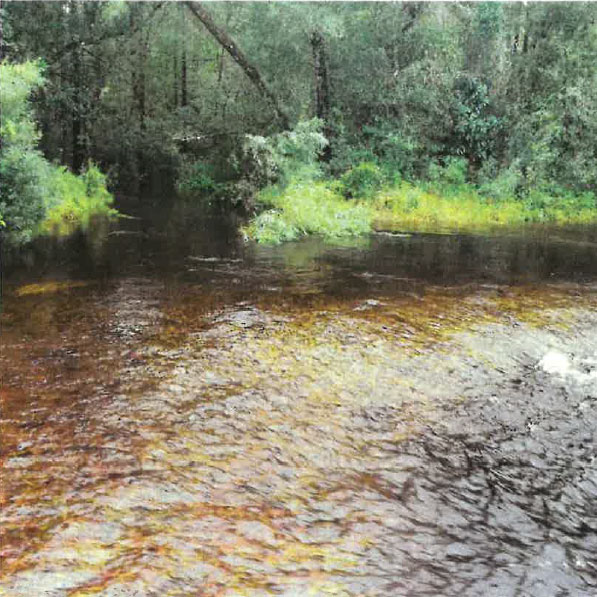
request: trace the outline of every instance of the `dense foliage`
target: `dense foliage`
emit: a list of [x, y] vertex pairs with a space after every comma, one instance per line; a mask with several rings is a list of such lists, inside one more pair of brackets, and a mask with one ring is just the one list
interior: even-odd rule
[[[47, 64], [47, 87], [36, 96], [43, 154], [79, 172], [89, 158], [105, 168], [123, 191], [137, 192], [140, 184], [178, 180], [181, 191], [245, 199], [267, 184], [292, 184], [293, 179], [325, 175], [342, 179], [339, 195], [374, 197], [380, 188], [410, 183], [442, 185], [447, 192], [469, 183], [484, 201], [517, 201], [539, 211], [558, 205], [576, 206], [574, 196], [587, 208], [593, 208], [597, 177], [597, 4], [589, 2], [559, 3], [476, 3], [350, 2], [316, 3], [87, 2], [68, 0], [61, 2], [5, 2], [3, 52], [13, 63], [40, 58]], [[32, 217], [39, 212], [39, 200], [26, 202]], [[29, 194], [39, 180], [18, 181]], [[39, 160], [41, 155], [28, 151], [18, 159]], [[304, 156], [293, 152], [292, 143], [308, 151]], [[309, 135], [314, 146], [304, 145]]]
[[89, 164], [81, 176], [76, 176], [63, 167], [58, 167], [48, 162], [36, 147], [40, 136], [33, 118], [30, 100], [31, 92], [43, 85], [42, 66], [38, 63], [28, 62], [21, 64], [0, 64], [0, 106], [2, 111], [0, 165], [0, 223], [5, 230], [9, 241], [17, 243], [27, 241], [36, 233], [47, 231], [66, 233], [79, 226], [86, 226], [92, 216], [99, 213], [112, 214], [109, 206], [113, 199], [106, 189], [105, 178], [93, 164]]
[[27, 63], [20, 65], [0, 64], [0, 76], [2, 80], [0, 87], [0, 106], [2, 115], [1, 130], [2, 145], [0, 155], [0, 215], [1, 225], [8, 228], [9, 236], [16, 240], [27, 240], [36, 226], [41, 222], [45, 213], [44, 199], [49, 193], [48, 182], [50, 175], [50, 166], [36, 147], [39, 136], [31, 114], [28, 99], [32, 89], [41, 85], [42, 81], [39, 64]]

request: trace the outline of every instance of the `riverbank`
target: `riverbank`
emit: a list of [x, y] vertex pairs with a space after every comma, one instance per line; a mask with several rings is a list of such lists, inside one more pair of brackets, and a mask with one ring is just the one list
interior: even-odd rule
[[283, 187], [270, 187], [257, 194], [257, 203], [265, 209], [243, 229], [246, 237], [267, 244], [274, 244], [313, 234], [322, 236], [330, 241], [364, 235], [374, 230], [397, 232], [494, 233], [504, 230], [521, 230], [530, 226], [577, 225], [597, 222], [597, 203], [593, 194], [575, 195], [550, 195], [545, 192], [532, 192], [524, 199], [493, 199], [483, 195], [472, 185], [434, 185], [427, 183], [416, 184], [405, 181], [370, 193], [368, 199], [357, 196], [353, 199], [345, 199], [340, 181], [295, 182]]

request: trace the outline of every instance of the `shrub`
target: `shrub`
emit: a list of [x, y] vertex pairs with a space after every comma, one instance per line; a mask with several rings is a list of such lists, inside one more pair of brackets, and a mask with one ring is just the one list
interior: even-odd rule
[[247, 135], [240, 152], [240, 156], [237, 160], [237, 168], [240, 172], [241, 178], [248, 181], [257, 190], [271, 184], [278, 183], [284, 184], [289, 183], [291, 179], [312, 180], [316, 178], [321, 174], [318, 162], [319, 155], [328, 142], [321, 132], [322, 120], [315, 118], [308, 121], [302, 121], [297, 124], [294, 130], [284, 132], [268, 137]]
[[245, 230], [247, 236], [263, 243], [277, 243], [306, 235], [314, 234], [319, 235], [328, 240], [333, 240], [365, 234], [371, 230], [372, 211], [366, 206], [347, 201], [325, 182], [293, 182], [284, 188], [267, 188], [258, 195], [259, 202], [275, 209], [264, 212], [255, 218]]
[[267, 210], [257, 216], [245, 230], [246, 236], [264, 244], [275, 244], [296, 239], [301, 234], [296, 226], [289, 222], [279, 210]]
[[518, 196], [522, 180], [522, 176], [519, 170], [514, 165], [496, 174], [497, 167], [494, 168], [488, 165], [479, 172], [479, 193], [483, 196], [493, 200], [500, 201], [516, 198]]
[[177, 183], [177, 188], [179, 192], [186, 194], [214, 193], [222, 190], [223, 185], [215, 180], [214, 168], [211, 164], [200, 161], [196, 161], [191, 163], [187, 162], [183, 164]]
[[0, 156], [0, 218], [4, 223], [8, 240], [17, 243], [24, 242], [30, 239], [34, 228], [42, 221], [45, 211], [44, 200], [47, 190], [47, 180], [51, 167], [35, 147], [40, 137], [33, 120], [29, 97], [32, 91], [43, 84], [42, 63], [30, 62], [22, 64], [12, 64], [4, 63], [0, 65], [0, 108], [2, 116], [0, 131], [2, 139], [2, 152]]
[[465, 158], [449, 157], [444, 160], [443, 166], [433, 161], [429, 166], [428, 176], [430, 181], [445, 185], [462, 185], [466, 183], [467, 176], [468, 162]]
[[371, 162], [363, 162], [345, 173], [340, 180], [342, 187], [343, 194], [347, 197], [370, 199], [381, 187], [384, 181], [384, 177], [379, 167], [375, 164]]

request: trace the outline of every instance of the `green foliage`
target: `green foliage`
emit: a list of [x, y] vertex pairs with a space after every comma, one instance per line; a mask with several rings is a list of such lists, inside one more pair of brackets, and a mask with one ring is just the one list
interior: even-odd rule
[[45, 200], [49, 191], [49, 184], [52, 168], [39, 152], [33, 149], [25, 150], [19, 146], [3, 148], [0, 158], [0, 217], [5, 223], [5, 233], [9, 242], [20, 243], [30, 240], [34, 231], [44, 218], [46, 209]]
[[90, 165], [82, 177], [77, 177], [65, 169], [50, 164], [36, 148], [39, 136], [32, 114], [29, 98], [32, 91], [43, 84], [41, 63], [10, 64], [5, 62], [0, 65], [0, 106], [2, 110], [2, 152], [0, 156], [0, 218], [4, 223], [8, 242], [21, 243], [30, 240], [34, 234], [49, 230], [57, 221], [68, 220], [70, 227], [87, 224], [92, 213], [113, 213], [108, 207], [112, 199], [105, 186], [105, 178], [95, 166]]
[[244, 229], [246, 236], [263, 244], [276, 244], [297, 239], [301, 234], [296, 225], [279, 210], [267, 210], [253, 219], [249, 226]]
[[106, 190], [106, 178], [96, 166], [90, 162], [84, 172], [79, 177], [63, 167], [54, 167], [49, 180], [47, 197], [45, 199], [47, 210], [38, 232], [60, 236], [69, 234], [80, 228], [85, 230], [94, 217], [109, 217], [117, 215], [116, 211], [110, 207], [113, 201], [113, 196]]
[[555, 196], [544, 193], [534, 193], [524, 202], [511, 197], [502, 196], [499, 201], [493, 201], [484, 196], [472, 185], [462, 185], [458, 195], [451, 194], [445, 195], [428, 188], [403, 182], [399, 186], [383, 191], [377, 195], [373, 203], [375, 214], [375, 226], [387, 230], [438, 232], [444, 231], [451, 232], [459, 231], [478, 232], [493, 231], [502, 228], [519, 228], [530, 224], [547, 223], [571, 224], [580, 223], [597, 222], [597, 207], [594, 194]]
[[371, 162], [361, 162], [361, 163], [347, 171], [340, 179], [343, 194], [347, 197], [369, 199], [380, 189], [384, 182], [384, 177], [380, 168], [375, 164]]
[[488, 160], [478, 174], [479, 193], [483, 196], [493, 200], [498, 201], [518, 198], [520, 194], [522, 178], [521, 172], [514, 164], [507, 169], [500, 170], [498, 164], [493, 160]]
[[454, 123], [455, 140], [453, 150], [457, 153], [465, 156], [474, 163], [480, 164], [493, 154], [496, 139], [502, 125], [501, 121], [492, 111], [487, 85], [474, 78], [465, 77], [456, 82], [456, 92], [457, 102], [455, 106]]
[[316, 234], [333, 241], [346, 237], [365, 235], [373, 228], [384, 230], [433, 232], [486, 232], [549, 223], [566, 224], [597, 223], [597, 199], [593, 193], [574, 194], [561, 188], [536, 190], [521, 201], [508, 193], [508, 189], [518, 177], [514, 170], [493, 188], [494, 198], [483, 185], [479, 188], [463, 182], [461, 164], [456, 160], [451, 166], [459, 175], [450, 179], [455, 185], [434, 186], [429, 184], [415, 184], [403, 181], [396, 185], [379, 190], [365, 203], [357, 203], [343, 199], [336, 191], [343, 186], [336, 182], [295, 182], [285, 187], [269, 187], [257, 195], [260, 203], [269, 208], [253, 219], [244, 230], [246, 236], [259, 242], [273, 244], [296, 239], [307, 234]]
[[8, 240], [14, 242], [24, 242], [30, 239], [34, 229], [43, 219], [45, 211], [44, 199], [48, 190], [48, 178], [51, 172], [51, 167], [35, 147], [40, 137], [33, 119], [29, 99], [31, 92], [41, 86], [43, 82], [40, 63], [9, 64], [5, 62], [0, 65], [0, 106], [2, 117], [0, 132], [2, 139], [2, 152], [0, 156], [0, 218], [4, 221]]
[[[479, 182], [483, 196], [491, 200], [521, 199], [556, 182], [576, 196], [597, 189], [597, 33], [597, 3], [240, 3], [213, 3], [207, 7], [215, 23], [233, 39], [292, 122], [299, 122], [294, 131], [281, 132], [271, 102], [212, 35], [203, 35], [184, 3], [74, 2], [65, 11], [63, 3], [8, 2], [3, 6], [5, 50], [13, 62], [40, 55], [48, 61], [47, 92], [37, 95], [36, 108], [44, 133], [42, 149], [50, 159], [70, 162], [78, 170], [88, 156], [105, 165], [133, 190], [141, 182], [169, 180], [180, 167], [181, 139], [220, 139], [194, 153], [194, 158], [181, 169], [180, 188], [223, 196], [227, 191], [216, 187], [223, 179], [236, 181], [232, 198], [250, 196], [270, 184], [288, 184], [293, 179], [318, 180], [324, 167], [327, 175], [338, 176], [362, 162], [377, 163], [389, 185], [399, 186], [401, 180], [422, 181], [430, 174], [432, 188], [444, 196], [466, 193], [465, 182]], [[41, 157], [6, 154], [4, 167], [13, 188], [23, 188], [9, 198], [2, 196], [4, 220], [16, 234], [25, 221], [40, 219], [35, 199], [44, 187]], [[31, 118], [16, 117], [10, 110], [29, 110], [18, 97], [39, 85], [39, 69], [20, 73], [11, 106], [4, 97], [5, 113], [16, 128], [5, 125], [3, 135], [32, 141], [27, 146], [34, 152], [38, 136]], [[327, 137], [332, 160], [323, 166], [317, 159]], [[327, 97], [314, 93], [314, 80], [324, 84], [332, 92]], [[320, 33], [322, 53], [315, 59], [312, 33]], [[451, 167], [449, 157], [467, 159], [466, 170]], [[217, 176], [207, 168], [191, 165], [198, 160], [217, 165]], [[234, 153], [235, 171], [218, 167]], [[231, 150], [231, 139], [244, 139], [243, 147]], [[327, 79], [315, 70], [315, 65], [324, 66]], [[19, 160], [27, 161], [27, 172], [18, 166]], [[326, 122], [308, 119], [318, 113]], [[15, 210], [25, 202], [29, 212]]]
[[215, 170], [212, 164], [202, 161], [196, 161], [194, 162], [184, 162], [177, 181], [177, 187], [178, 191], [184, 194], [205, 194], [221, 192], [224, 186], [223, 183], [216, 182], [215, 177]]
[[251, 135], [247, 135], [241, 150], [241, 155], [238, 167], [243, 178], [248, 181], [256, 190], [270, 184], [279, 183], [284, 184], [293, 179], [311, 180], [317, 178], [320, 174], [320, 169], [318, 163], [318, 157], [328, 142], [321, 132], [322, 122], [316, 118], [306, 121], [300, 121], [292, 131], [286, 131], [267, 137]]
[[372, 212], [367, 206], [347, 201], [327, 184], [323, 182], [293, 182], [284, 188], [270, 187], [258, 194], [258, 202], [273, 208], [258, 215], [245, 229], [245, 235], [259, 242], [274, 244], [306, 235], [316, 234], [330, 241], [366, 234], [371, 230], [371, 222]]
[[428, 171], [428, 182], [426, 186], [441, 195], [450, 196], [466, 193], [467, 172], [468, 168], [468, 161], [463, 158], [449, 157], [444, 160], [444, 164], [442, 165], [435, 161], [430, 163]]
[[523, 202], [526, 208], [534, 212], [538, 220], [563, 222], [574, 216], [582, 221], [590, 218], [589, 213], [597, 214], [597, 196], [592, 192], [576, 194], [558, 185], [551, 184], [540, 188], [532, 189], [525, 197]]

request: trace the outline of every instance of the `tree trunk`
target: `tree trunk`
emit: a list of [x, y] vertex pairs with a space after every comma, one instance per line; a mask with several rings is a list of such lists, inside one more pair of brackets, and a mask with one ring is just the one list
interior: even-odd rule
[[82, 101], [83, 101], [81, 90], [82, 86], [81, 76], [82, 76], [81, 58], [80, 49], [75, 49], [72, 55], [73, 59], [73, 100], [71, 109], [72, 157], [72, 170], [76, 173], [80, 172], [84, 163], [85, 151], [83, 140], [84, 124], [82, 115], [83, 111]]
[[188, 105], [187, 82], [187, 61], [186, 48], [187, 47], [183, 46], [181, 64], [181, 106], [184, 107]]
[[[315, 86], [316, 116], [324, 122], [324, 134], [329, 142], [332, 133], [329, 121], [330, 111], [330, 102], [329, 79], [325, 41], [320, 31], [314, 31], [311, 36], [311, 43], [314, 67]], [[331, 145], [328, 143], [322, 154], [322, 161], [328, 162], [332, 159]]]
[[285, 112], [281, 107], [275, 95], [265, 82], [259, 71], [248, 59], [228, 34], [215, 23], [210, 15], [203, 6], [201, 2], [186, 1], [186, 4], [190, 11], [197, 17], [210, 33], [240, 67], [253, 84], [270, 105], [282, 127], [286, 129], [290, 128], [289, 118]]
[[178, 108], [179, 106], [178, 80], [178, 62], [177, 51], [176, 49], [173, 59], [173, 69], [174, 83], [174, 87], [173, 92], [174, 90], [173, 103], [174, 109]]

